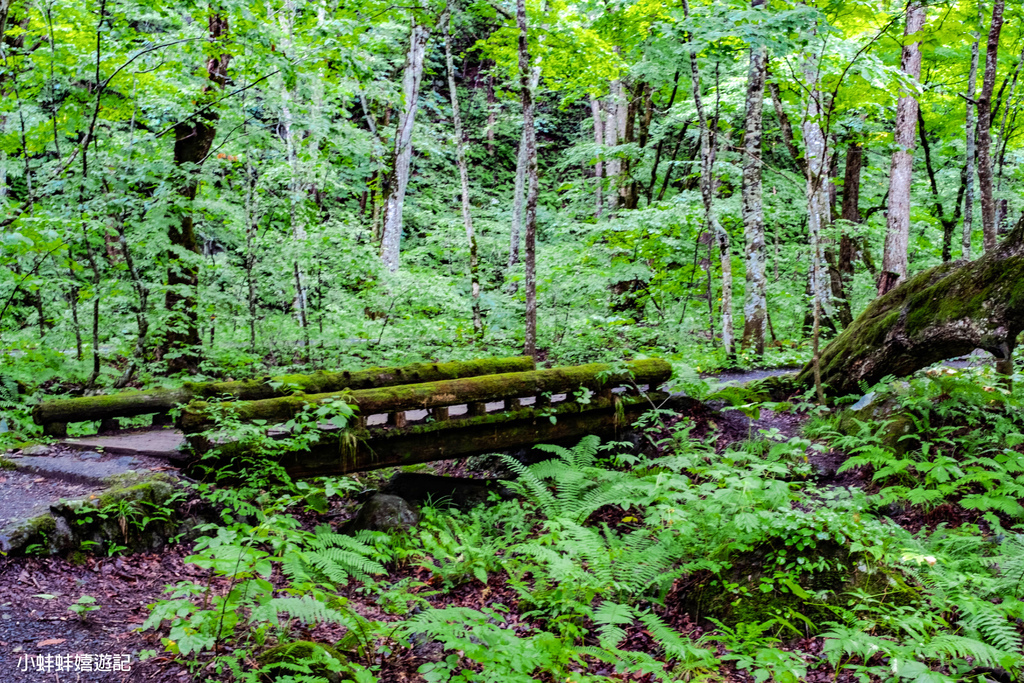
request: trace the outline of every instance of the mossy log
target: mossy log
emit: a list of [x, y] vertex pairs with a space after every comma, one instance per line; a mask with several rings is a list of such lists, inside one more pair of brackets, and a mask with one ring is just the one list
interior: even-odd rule
[[[320, 442], [303, 451], [283, 453], [276, 458], [291, 476], [296, 478], [335, 475], [463, 457], [494, 452], [513, 451], [538, 444], [578, 438], [590, 434], [605, 436], [622, 433], [642, 414], [665, 401], [669, 396], [661, 391], [641, 396], [617, 396], [599, 399], [587, 405], [571, 402], [558, 403], [547, 409], [523, 408], [515, 411], [495, 413], [452, 422], [435, 422], [387, 430], [350, 429], [324, 433]], [[219, 466], [255, 457], [245, 443], [234, 442], [220, 445], [204, 457], [204, 465]]]
[[[1016, 339], [1024, 327], [1024, 224], [1023, 220], [997, 247], [973, 262], [959, 261], [942, 264], [921, 273], [873, 301], [859, 317], [824, 349], [821, 356], [821, 378], [830, 394], [841, 395], [859, 392], [859, 382], [871, 384], [888, 375], [907, 376], [936, 362], [963, 355], [979, 348], [988, 351], [1004, 364], [1010, 362]], [[807, 386], [813, 383], [813, 367], [809, 362], [796, 379], [799, 384]]]
[[395, 367], [375, 367], [359, 371], [321, 372], [308, 375], [286, 375], [243, 381], [200, 383], [187, 383], [178, 389], [160, 389], [142, 392], [136, 391], [107, 395], [49, 401], [38, 405], [32, 410], [36, 424], [69, 423], [166, 412], [176, 405], [197, 399], [228, 396], [245, 401], [287, 396], [295, 391], [317, 394], [348, 389], [354, 390], [530, 370], [536, 367], [531, 357], [511, 357], [437, 363], [420, 363]]
[[179, 427], [188, 435], [211, 427], [216, 410], [226, 411], [240, 421], [266, 420], [270, 423], [280, 423], [295, 417], [308, 406], [338, 400], [358, 408], [362, 416], [499, 400], [508, 398], [538, 396], [544, 393], [572, 392], [582, 387], [597, 391], [602, 387], [617, 384], [632, 378], [637, 384], [659, 385], [671, 377], [671, 365], [659, 358], [626, 362], [627, 373], [611, 374], [612, 366], [605, 364], [571, 366], [527, 372], [515, 372], [346, 392], [336, 392], [312, 395], [299, 394], [282, 398], [214, 404], [198, 401], [191, 403], [179, 417]]

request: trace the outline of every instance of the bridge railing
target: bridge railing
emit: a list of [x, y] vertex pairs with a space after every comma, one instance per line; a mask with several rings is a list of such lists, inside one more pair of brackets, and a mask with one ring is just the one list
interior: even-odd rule
[[[311, 408], [339, 400], [357, 409], [357, 421], [347, 429], [322, 433], [321, 440], [308, 451], [286, 454], [285, 465], [293, 475], [333, 474], [471, 455], [476, 453], [514, 448], [623, 428], [651, 405], [651, 401], [667, 397], [656, 389], [671, 377], [671, 366], [661, 359], [645, 359], [616, 365], [598, 364], [489, 375], [351, 391], [218, 403], [192, 401], [180, 415], [179, 424], [197, 454], [216, 448], [220, 458], [229, 458], [247, 451], [245, 444], [230, 443], [230, 434], [211, 434], [219, 414], [230, 414], [233, 421], [256, 422], [272, 430]], [[415, 425], [408, 417], [412, 410], [431, 417]], [[462, 404], [468, 408], [457, 418], [451, 409]], [[386, 421], [367, 418], [386, 415]], [[562, 401], [551, 401], [557, 395], [565, 396]]]
[[149, 414], [164, 416], [177, 405], [204, 398], [229, 397], [241, 401], [263, 400], [288, 396], [296, 391], [314, 394], [446, 380], [493, 374], [532, 370], [536, 366], [530, 357], [511, 357], [437, 363], [421, 363], [390, 367], [376, 367], [358, 371], [322, 372], [306, 375], [286, 375], [239, 381], [199, 383], [186, 383], [181, 388], [121, 392], [116, 394], [46, 401], [33, 408], [33, 418], [49, 436], [65, 437], [68, 423], [101, 420], [101, 431], [117, 428], [116, 419]]

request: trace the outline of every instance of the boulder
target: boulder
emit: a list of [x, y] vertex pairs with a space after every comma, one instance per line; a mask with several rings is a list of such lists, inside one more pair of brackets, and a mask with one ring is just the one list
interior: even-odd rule
[[374, 495], [363, 504], [355, 516], [345, 527], [346, 532], [353, 533], [363, 530], [384, 531], [400, 530], [407, 531], [419, 522], [420, 516], [417, 510], [404, 499], [395, 495], [379, 493]]
[[913, 433], [915, 425], [910, 415], [903, 411], [896, 397], [879, 398], [875, 392], [868, 392], [856, 403], [840, 414], [838, 430], [845, 434], [856, 435], [860, 430], [859, 422], [885, 423], [877, 433], [883, 446], [899, 454], [903, 454], [917, 447], [920, 443], [915, 439], [907, 439], [903, 437]]

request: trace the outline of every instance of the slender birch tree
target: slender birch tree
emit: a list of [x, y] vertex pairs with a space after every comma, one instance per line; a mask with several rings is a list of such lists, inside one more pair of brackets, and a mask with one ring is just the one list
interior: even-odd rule
[[979, 30], [973, 32], [974, 40], [971, 53], [971, 64], [969, 73], [965, 107], [965, 122], [966, 152], [965, 167], [966, 183], [964, 205], [962, 245], [962, 259], [970, 259], [973, 228], [973, 216], [976, 155], [977, 104], [975, 100], [978, 65], [979, 61], [980, 28], [982, 18], [980, 2], [978, 9], [979, 14], [978, 21]]
[[404, 65], [402, 85], [403, 105], [398, 118], [393, 151], [393, 164], [387, 188], [381, 244], [381, 255], [384, 266], [392, 273], [398, 270], [400, 259], [400, 242], [403, 225], [403, 206], [410, 173], [412, 154], [412, 138], [423, 72], [426, 46], [431, 31], [414, 16]]
[[[710, 231], [718, 247], [722, 274], [722, 300], [721, 305], [722, 327], [722, 341], [728, 359], [734, 356], [734, 336], [732, 314], [732, 275], [731, 248], [729, 236], [717, 218], [714, 206], [714, 168], [716, 149], [711, 123], [708, 119], [702, 100], [700, 75], [696, 51], [690, 50], [689, 57], [692, 94], [700, 128], [701, 158], [700, 188], [705, 212], [705, 228]], [[689, 18], [689, 9], [687, 0], [683, 0], [682, 5], [685, 17]]]
[[[767, 326], [767, 316], [764, 219], [762, 195], [762, 148], [762, 118], [767, 60], [767, 49], [762, 45], [753, 45], [750, 50], [747, 85], [743, 167], [742, 208], [746, 254], [746, 283], [744, 307], [744, 330], [743, 341], [745, 346], [753, 345], [757, 357], [763, 356]], [[752, 0], [751, 5], [754, 9], [764, 6], [766, 0]]]
[[471, 284], [472, 310], [474, 330], [479, 335], [483, 330], [480, 306], [480, 298], [479, 265], [476, 240], [470, 207], [469, 183], [463, 132], [450, 43], [450, 12], [446, 17], [442, 28], [444, 36], [444, 47], [450, 97], [453, 113], [453, 123], [456, 148], [456, 157], [460, 176], [462, 207], [462, 215], [469, 251], [469, 272]]
[[[884, 248], [882, 270], [878, 285], [878, 295], [884, 294], [907, 278], [910, 217], [910, 199], [913, 165], [913, 151], [916, 139], [916, 128], [918, 116], [918, 104], [916, 96], [913, 92], [904, 91], [898, 99], [896, 112], [895, 135], [896, 149], [891, 158], [890, 187], [888, 198], [887, 233]], [[926, 16], [924, 7], [915, 0], [911, 0], [907, 7], [905, 35], [905, 43], [902, 50], [901, 70], [910, 80], [919, 81], [921, 69], [921, 54], [919, 41], [914, 37], [924, 28]]]
[[534, 106], [531, 65], [528, 38], [528, 27], [525, 0], [516, 0], [516, 20], [519, 31], [518, 42], [518, 60], [523, 118], [523, 136], [526, 159], [526, 181], [527, 187], [525, 209], [525, 256], [524, 261], [525, 273], [524, 284], [526, 300], [524, 354], [533, 357], [537, 355], [537, 327], [536, 316], [537, 310], [536, 287], [536, 223], [539, 186]]

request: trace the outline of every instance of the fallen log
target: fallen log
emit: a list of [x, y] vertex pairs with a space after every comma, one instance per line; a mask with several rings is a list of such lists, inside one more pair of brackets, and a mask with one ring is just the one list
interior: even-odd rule
[[572, 392], [582, 387], [597, 391], [628, 380], [656, 387], [671, 377], [671, 366], [660, 358], [626, 362], [626, 370], [617, 372], [608, 364], [595, 364], [563, 367], [537, 371], [505, 373], [434, 382], [385, 387], [348, 392], [335, 392], [312, 395], [298, 394], [281, 398], [213, 404], [201, 401], [192, 401], [180, 415], [178, 425], [187, 435], [210, 429], [217, 414], [229, 414], [241, 422], [264, 420], [271, 424], [278, 424], [291, 419], [309, 407], [339, 400], [357, 408], [362, 416], [384, 413], [398, 413], [409, 410], [444, 407], [521, 397], [540, 396], [545, 393]]
[[[559, 403], [547, 408], [528, 408], [473, 417], [453, 422], [436, 422], [386, 430], [359, 428], [324, 432], [319, 442], [302, 451], [275, 454], [272, 459], [280, 463], [292, 478], [339, 475], [368, 470], [521, 449], [538, 444], [578, 438], [590, 434], [605, 436], [622, 434], [642, 414], [669, 398], [664, 392], [653, 392], [643, 396], [616, 396], [597, 399], [585, 406], [572, 402]], [[204, 454], [203, 465], [214, 468], [229, 463], [237, 465], [247, 459], [251, 464], [260, 460], [246, 443], [232, 442], [220, 445]]]
[[[942, 264], [921, 273], [873, 301], [859, 317], [824, 349], [821, 355], [821, 378], [830, 394], [839, 395], [859, 392], [859, 383], [873, 384], [887, 375], [906, 376], [933, 363], [963, 355], [980, 348], [993, 354], [1004, 371], [1010, 365], [1016, 340], [1024, 327], [1024, 220], [995, 248], [974, 261], [959, 261]], [[813, 383], [813, 367], [809, 362], [797, 377], [797, 384], [808, 386]]]
[[528, 357], [511, 357], [437, 363], [422, 363], [393, 367], [375, 367], [359, 371], [319, 372], [309, 375], [286, 375], [239, 381], [184, 384], [181, 388], [123, 392], [117, 394], [48, 401], [34, 407], [33, 420], [44, 427], [48, 435], [65, 436], [67, 423], [135, 416], [153, 413], [165, 413], [177, 405], [201, 398], [228, 396], [238, 400], [257, 400], [285, 396], [297, 391], [316, 394], [351, 389], [362, 389], [529, 370], [535, 367], [533, 359]]

